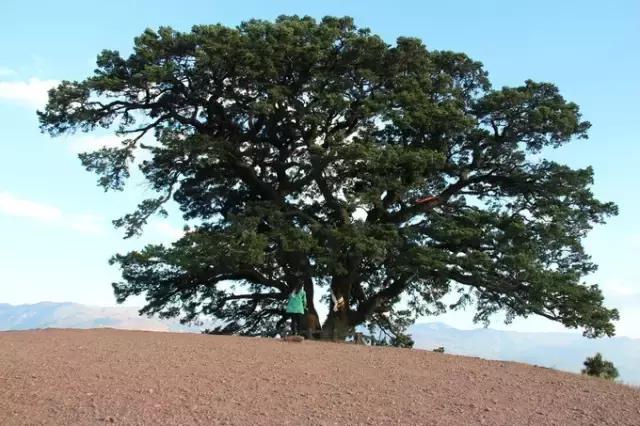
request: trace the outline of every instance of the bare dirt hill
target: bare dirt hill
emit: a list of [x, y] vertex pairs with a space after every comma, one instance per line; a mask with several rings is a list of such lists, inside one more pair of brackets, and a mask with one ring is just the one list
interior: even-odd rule
[[499, 362], [414, 350], [379, 348], [317, 342], [285, 343], [277, 340], [101, 329], [97, 330], [49, 330], [0, 333], [0, 425], [54, 424], [59, 425], [115, 423], [128, 425], [255, 424], [406, 424], [447, 425], [485, 424], [490, 425], [636, 425], [640, 424], [640, 390], [600, 380], [517, 363]]

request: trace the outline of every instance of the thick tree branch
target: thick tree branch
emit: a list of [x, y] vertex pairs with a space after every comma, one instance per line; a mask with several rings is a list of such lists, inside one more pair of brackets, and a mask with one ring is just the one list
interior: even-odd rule
[[389, 301], [399, 296], [406, 288], [408, 286], [410, 277], [404, 276], [400, 276], [392, 283], [367, 299], [364, 302], [359, 304], [357, 309], [350, 320], [354, 324], [360, 324], [365, 321], [368, 316], [384, 303]]

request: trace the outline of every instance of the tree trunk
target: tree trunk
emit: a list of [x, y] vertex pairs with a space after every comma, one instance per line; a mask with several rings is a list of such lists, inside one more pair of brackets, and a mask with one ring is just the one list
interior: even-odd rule
[[304, 288], [307, 296], [307, 312], [305, 316], [303, 321], [302, 328], [305, 332], [306, 337], [309, 339], [316, 335], [321, 331], [321, 327], [316, 309], [314, 303], [314, 288], [312, 279], [307, 279], [304, 284]]
[[354, 326], [352, 326], [349, 320], [349, 316], [347, 310], [340, 310], [336, 312], [331, 310], [322, 328], [322, 334], [323, 338], [335, 341], [343, 341], [354, 333]]
[[341, 305], [336, 306], [332, 299], [329, 307], [329, 313], [325, 322], [322, 327], [322, 334], [323, 338], [338, 341], [343, 341], [349, 336], [353, 335], [354, 328], [350, 320], [350, 302], [351, 284], [349, 275], [343, 275], [339, 276], [334, 276], [331, 285], [331, 291], [335, 297], [336, 301], [344, 301]]

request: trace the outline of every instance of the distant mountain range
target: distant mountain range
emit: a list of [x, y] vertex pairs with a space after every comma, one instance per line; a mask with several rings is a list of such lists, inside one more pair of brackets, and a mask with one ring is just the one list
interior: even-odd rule
[[496, 330], [488, 328], [481, 328], [470, 330], [460, 330], [441, 323], [420, 323], [411, 327], [410, 332], [417, 348], [430, 349], [444, 346], [446, 353], [480, 357], [487, 359], [514, 361], [579, 373], [586, 358], [600, 351], [605, 359], [612, 361], [619, 371], [621, 380], [629, 384], [640, 385], [640, 340], [623, 337], [588, 339], [575, 332], [545, 333], [541, 332], [529, 333]]
[[164, 320], [146, 317], [138, 315], [138, 308], [128, 307], [106, 307], [90, 306], [73, 303], [63, 303], [44, 302], [36, 304], [18, 305], [0, 304], [0, 330], [21, 330], [41, 328], [97, 328], [108, 327], [112, 328], [154, 331], [199, 331], [201, 328], [188, 327], [181, 324], [176, 320]]
[[[586, 357], [601, 352], [605, 358], [613, 362], [620, 372], [621, 380], [627, 383], [640, 385], [640, 340], [623, 337], [600, 339], [587, 339], [576, 333], [526, 333], [479, 328], [472, 330], [460, 330], [441, 323], [417, 323], [409, 329], [417, 348], [430, 349], [443, 346], [447, 353], [481, 357], [481, 358], [521, 362], [568, 371], [579, 372]], [[42, 328], [95, 328], [106, 327], [155, 331], [198, 332], [204, 327], [187, 327], [174, 320], [164, 320], [139, 316], [137, 308], [125, 307], [99, 307], [70, 303], [43, 302], [29, 305], [16, 305], [0, 304], [0, 330], [20, 330]]]

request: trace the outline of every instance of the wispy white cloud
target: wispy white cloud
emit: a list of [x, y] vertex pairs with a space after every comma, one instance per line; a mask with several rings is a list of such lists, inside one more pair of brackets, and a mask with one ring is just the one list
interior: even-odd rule
[[165, 221], [154, 221], [149, 224], [151, 231], [167, 238], [175, 240], [181, 238], [184, 234], [184, 230], [176, 227]]
[[7, 67], [1, 66], [0, 67], [0, 77], [5, 76], [7, 76], [15, 74], [15, 71]]
[[82, 233], [98, 235], [102, 235], [105, 233], [104, 220], [102, 216], [90, 213], [86, 214], [75, 215], [71, 216], [68, 221], [69, 227], [74, 230]]
[[5, 191], [0, 193], [0, 213], [8, 216], [24, 218], [32, 220], [52, 226], [70, 229], [81, 233], [97, 235], [101, 235], [105, 233], [104, 219], [99, 215], [91, 213], [75, 214], [66, 214], [60, 209], [54, 206], [22, 198]]
[[76, 153], [96, 151], [104, 147], [119, 147], [123, 139], [113, 135], [103, 135], [101, 136], [89, 135], [74, 137], [70, 140], [69, 145], [70, 150]]
[[42, 222], [54, 223], [61, 220], [62, 216], [62, 211], [56, 207], [45, 204], [19, 198], [7, 192], [0, 192], [0, 211], [6, 215], [30, 218]]
[[602, 285], [603, 291], [607, 294], [609, 294], [615, 297], [623, 297], [635, 295], [640, 296], [640, 287], [637, 282], [633, 285], [631, 281], [608, 281]]
[[26, 81], [0, 81], [0, 101], [14, 102], [28, 107], [37, 108], [43, 107], [47, 101], [48, 91], [60, 82], [56, 80], [43, 80], [33, 77]]

